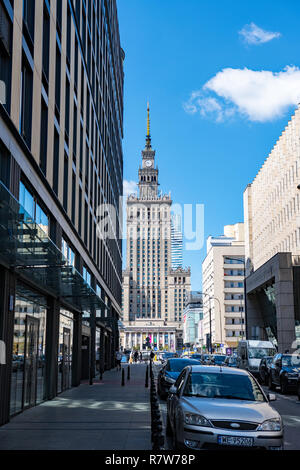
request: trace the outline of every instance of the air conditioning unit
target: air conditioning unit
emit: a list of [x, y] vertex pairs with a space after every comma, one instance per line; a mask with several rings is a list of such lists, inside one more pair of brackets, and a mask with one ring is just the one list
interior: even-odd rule
[[10, 21], [6, 13], [2, 4], [0, 2], [0, 40], [1, 44], [4, 48], [8, 55], [10, 55], [10, 39], [11, 41], [10, 34]]

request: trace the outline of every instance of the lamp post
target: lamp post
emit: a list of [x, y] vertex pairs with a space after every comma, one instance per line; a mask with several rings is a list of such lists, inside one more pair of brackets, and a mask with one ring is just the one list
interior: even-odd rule
[[209, 351], [211, 354], [212, 350], [212, 335], [211, 316], [211, 305], [210, 301], [212, 300], [216, 300], [218, 302], [219, 308], [219, 313], [220, 327], [220, 331], [221, 345], [222, 343], [222, 328], [221, 309], [221, 305], [219, 300], [217, 297], [211, 296], [208, 294], [204, 292], [197, 292], [200, 294], [204, 296], [205, 294], [209, 300], [209, 317], [210, 331], [209, 336], [210, 334], [209, 343]]

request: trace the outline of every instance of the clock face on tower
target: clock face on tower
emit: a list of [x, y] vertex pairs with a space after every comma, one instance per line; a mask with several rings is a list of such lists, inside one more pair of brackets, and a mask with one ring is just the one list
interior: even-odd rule
[[145, 164], [147, 168], [148, 167], [151, 167], [152, 165], [152, 161], [150, 160], [146, 160]]

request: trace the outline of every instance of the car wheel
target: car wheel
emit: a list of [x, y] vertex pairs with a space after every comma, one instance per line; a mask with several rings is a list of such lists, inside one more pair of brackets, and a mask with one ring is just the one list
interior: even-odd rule
[[275, 387], [272, 381], [272, 377], [270, 373], [269, 377], [268, 386], [270, 390], [274, 391], [275, 389]]
[[168, 436], [172, 436], [173, 434], [173, 433], [170, 422], [169, 415], [170, 414], [167, 414], [166, 425], [166, 435]]
[[281, 379], [280, 384], [280, 391], [282, 394], [286, 394], [288, 390], [287, 389], [287, 385], [285, 380], [283, 379]]

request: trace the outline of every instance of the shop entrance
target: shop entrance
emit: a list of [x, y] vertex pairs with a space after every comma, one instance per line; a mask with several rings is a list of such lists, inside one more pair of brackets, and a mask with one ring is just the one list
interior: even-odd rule
[[36, 318], [27, 315], [25, 325], [25, 346], [24, 369], [24, 400], [23, 407], [26, 408], [36, 405], [37, 382], [38, 364], [38, 359], [39, 353], [38, 349], [39, 335], [39, 320]]

